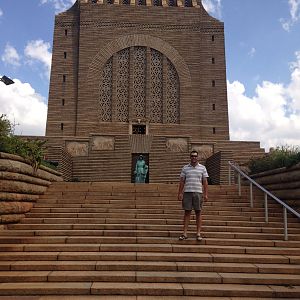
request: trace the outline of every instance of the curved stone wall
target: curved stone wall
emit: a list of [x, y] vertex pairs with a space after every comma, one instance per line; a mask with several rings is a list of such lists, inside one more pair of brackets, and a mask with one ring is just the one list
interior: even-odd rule
[[57, 181], [63, 181], [62, 177], [60, 173], [48, 168], [41, 166], [35, 174], [31, 165], [27, 163], [25, 159], [15, 155], [0, 152], [0, 224], [12, 223], [20, 221], [20, 219], [24, 217], [26, 212], [30, 211], [34, 203], [46, 190], [51, 183]]

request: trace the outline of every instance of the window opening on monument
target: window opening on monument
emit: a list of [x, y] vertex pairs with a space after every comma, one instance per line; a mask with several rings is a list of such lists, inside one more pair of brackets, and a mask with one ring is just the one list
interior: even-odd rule
[[184, 2], [184, 6], [187, 7], [192, 7], [192, 1], [190, 0], [185, 0]]
[[63, 75], [63, 82], [66, 82], [66, 75]]
[[62, 99], [62, 106], [66, 105], [65, 104], [65, 99]]
[[64, 52], [64, 59], [68, 58], [67, 57], [67, 52]]
[[138, 0], [138, 5], [146, 5], [146, 0]]
[[215, 80], [212, 80], [212, 87], [215, 87]]
[[215, 59], [216, 58], [212, 57], [212, 64], [215, 64]]
[[130, 0], [122, 0], [122, 4], [125, 5], [130, 5]]
[[215, 41], [215, 36], [213, 34], [211, 37], [212, 42], [213, 41]]
[[65, 30], [65, 36], [69, 35], [68, 34], [68, 30], [66, 28]]
[[162, 1], [160, 0], [153, 0], [153, 6], [162, 6]]
[[216, 129], [217, 128], [213, 127], [213, 134], [216, 134]]
[[215, 110], [215, 104], [213, 104], [212, 107], [213, 110]]
[[64, 128], [64, 124], [62, 122], [60, 125], [62, 132]]
[[168, 0], [168, 6], [177, 6], [177, 0]]
[[136, 124], [132, 125], [132, 134], [144, 134], [142, 135], [146, 134], [146, 125], [140, 124]]

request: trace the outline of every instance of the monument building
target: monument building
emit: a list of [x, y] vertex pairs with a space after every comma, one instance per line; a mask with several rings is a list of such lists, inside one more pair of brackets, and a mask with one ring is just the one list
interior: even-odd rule
[[206, 164], [212, 176], [212, 182], [219, 183], [226, 181], [227, 161], [231, 159], [242, 162], [254, 155], [260, 155], [263, 151], [257, 142], [230, 142], [226, 80], [226, 71], [224, 37], [224, 24], [207, 13], [200, 0], [77, 0], [70, 9], [57, 15], [55, 19], [51, 76], [50, 82], [46, 136], [48, 143], [48, 157], [60, 161], [68, 166], [69, 179], [84, 181], [116, 181], [133, 182], [135, 165], [140, 155], [145, 159], [148, 169], [146, 182], [177, 182], [182, 165], [188, 161], [190, 150], [198, 150], [201, 161]]

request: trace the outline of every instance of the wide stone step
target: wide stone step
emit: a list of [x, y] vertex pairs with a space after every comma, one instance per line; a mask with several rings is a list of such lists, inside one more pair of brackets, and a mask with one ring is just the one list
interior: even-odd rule
[[0, 244], [0, 254], [9, 251], [25, 251], [27, 252], [32, 251], [36, 252], [47, 251], [51, 251], [55, 252], [60, 251], [67, 251], [72, 252], [81, 251], [92, 252], [90, 251], [109, 252], [137, 252], [170, 253], [170, 255], [173, 253], [210, 253], [211, 255], [218, 254], [233, 254], [266, 255], [264, 254], [273, 255], [291, 255], [297, 256], [299, 253], [298, 248], [273, 247], [270, 245], [266, 247], [259, 246], [255, 247], [247, 246], [249, 247], [244, 246], [212, 245], [204, 245], [200, 247], [196, 245], [189, 245], [153, 244], [97, 244], [95, 243], [91, 244], [86, 243], [78, 244], [69, 243], [63, 244], [20, 244]]
[[[37, 231], [20, 231], [16, 232], [12, 231], [12, 234], [8, 235], [7, 233], [0, 235], [0, 243], [50, 243], [67, 242], [71, 243], [76, 242], [79, 238], [83, 243], [87, 242], [108, 243], [106, 242], [118, 243], [122, 241], [132, 243], [144, 243], [150, 241], [154, 243], [179, 243], [175, 240], [181, 234], [181, 230], [174, 231], [142, 230], [95, 230], [91, 231], [87, 230], [51, 230], [40, 231], [36, 230]], [[232, 232], [224, 232], [216, 231], [212, 232], [206, 231], [202, 231], [202, 237], [206, 239], [220, 239], [220, 241], [227, 240], [227, 243], [233, 242], [229, 240], [235, 239], [242, 245], [248, 244], [248, 241], [240, 241], [243, 240], [251, 240], [252, 243], [258, 243], [261, 245], [269, 244], [263, 240], [281, 240], [283, 237], [283, 233], [254, 233]], [[289, 237], [291, 241], [297, 241], [300, 239], [298, 234], [290, 234]], [[265, 242], [252, 241], [254, 240], [261, 240]], [[220, 230], [224, 230], [221, 227]]]
[[[0, 236], [40, 236], [63, 235], [74, 236], [78, 235], [93, 236], [139, 236], [173, 236], [174, 231], [177, 236], [182, 229], [182, 225], [151, 225], [129, 224], [122, 226], [122, 230], [117, 230], [120, 228], [120, 224], [112, 225], [108, 224], [86, 225], [46, 225], [36, 225], [25, 224], [17, 226], [13, 225], [9, 226], [10, 231], [0, 231]], [[256, 233], [271, 234], [282, 235], [284, 229], [280, 228], [268, 228], [250, 227], [218, 226], [202, 226], [202, 232], [208, 237], [216, 232], [223, 234], [226, 239], [226, 232], [238, 234], [239, 233], [244, 233], [251, 234]], [[289, 234], [300, 234], [300, 229], [294, 228], [289, 229]], [[196, 226], [191, 224], [190, 229], [191, 233], [196, 231]]]
[[0, 261], [6, 262], [13, 261], [58, 261], [75, 261], [73, 260], [82, 261], [112, 261], [110, 260], [119, 261], [134, 261], [165, 262], [204, 262], [227, 263], [240, 263], [263, 264], [294, 264], [296, 265], [300, 263], [300, 257], [291, 255], [261, 255], [239, 254], [229, 254], [217, 253], [213, 254], [205, 253], [179, 253], [157, 252], [106, 252], [92, 251], [92, 247], [89, 251], [81, 252], [79, 248], [71, 252], [69, 251], [61, 251], [45, 252], [41, 251], [27, 252], [22, 252], [22, 250], [9, 253], [5, 252], [0, 253]]
[[266, 273], [271, 274], [300, 274], [300, 265], [278, 264], [262, 264], [240, 263], [226, 263], [204, 262], [169, 262], [129, 261], [17, 261], [19, 262], [0, 261], [0, 270], [3, 271], [66, 271], [129, 271], [156, 271], [201, 272], [234, 273], [257, 273], [262, 274]]
[[300, 289], [298, 285], [292, 288], [284, 286], [268, 285], [270, 286], [252, 285], [228, 284], [208, 284], [180, 283], [140, 283], [136, 282], [132, 283], [108, 282], [34, 282], [30, 283], [0, 283], [0, 295], [53, 295], [55, 294], [64, 295], [139, 295], [160, 296], [158, 295], [173, 296], [199, 296], [222, 297], [237, 297], [278, 298], [282, 297], [295, 298], [300, 298]]
[[9, 282], [83, 282], [109, 282], [113, 281], [118, 282], [127, 282], [170, 283], [174, 283], [178, 282], [185, 283], [209, 283], [214, 284], [218, 283], [233, 284], [252, 284], [259, 285], [263, 284], [286, 285], [300, 285], [300, 276], [291, 274], [267, 274], [269, 273], [259, 274], [229, 273], [205, 272], [188, 272], [182, 271], [178, 272], [166, 271], [110, 271], [104, 271], [100, 270], [92, 271], [73, 271], [0, 271], [0, 283]]

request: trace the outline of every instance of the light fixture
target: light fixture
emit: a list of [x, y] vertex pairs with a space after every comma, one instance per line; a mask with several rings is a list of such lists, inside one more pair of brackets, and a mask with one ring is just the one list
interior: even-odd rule
[[8, 77], [4, 75], [4, 77], [3, 75], [0, 79], [0, 82], [1, 80], [4, 84], [9, 85], [14, 83], [14, 81]]

